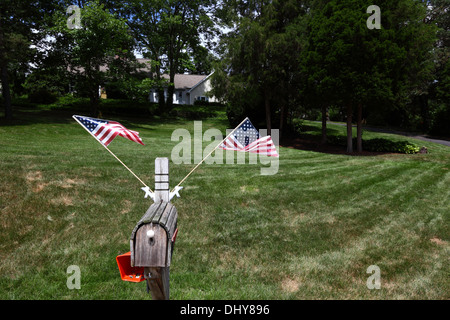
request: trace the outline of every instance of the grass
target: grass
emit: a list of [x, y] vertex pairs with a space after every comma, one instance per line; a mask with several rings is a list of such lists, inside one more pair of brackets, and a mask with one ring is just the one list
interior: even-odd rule
[[[261, 164], [231, 165], [202, 165], [185, 183], [180, 198], [172, 201], [179, 211], [179, 231], [172, 261], [170, 285], [171, 299], [449, 299], [449, 268], [450, 158], [449, 147], [411, 139], [406, 140], [428, 147], [429, 154], [402, 155], [396, 154], [359, 157], [281, 148], [279, 172], [272, 176], [260, 176]], [[121, 281], [115, 259], [116, 255], [129, 251], [129, 237], [135, 225], [151, 203], [143, 197], [140, 184], [74, 121], [68, 111], [38, 110], [18, 111], [16, 120], [9, 122], [0, 119], [0, 299], [150, 299], [144, 283], [136, 284]], [[193, 134], [193, 121], [178, 119], [152, 120], [122, 117], [116, 119], [129, 128], [140, 132], [146, 146], [141, 146], [121, 138], [115, 140], [109, 147], [148, 184], [153, 187], [154, 158], [169, 157], [177, 141], [171, 141], [171, 133], [178, 128], [186, 128]], [[78, 265], [81, 270], [81, 290], [69, 290], [66, 285], [69, 265]], [[369, 290], [365, 284], [369, 276], [366, 271], [373, 264], [381, 269], [381, 290]], [[190, 164], [175, 165], [171, 163], [171, 187], [179, 182], [194, 165]], [[228, 123], [223, 115], [203, 120], [203, 131], [213, 127], [225, 131]], [[396, 136], [370, 133], [372, 138], [406, 139]]]

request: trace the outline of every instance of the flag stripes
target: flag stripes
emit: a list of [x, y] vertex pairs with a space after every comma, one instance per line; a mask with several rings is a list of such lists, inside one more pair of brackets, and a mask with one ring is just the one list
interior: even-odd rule
[[259, 134], [255, 127], [252, 124], [249, 119], [245, 119], [242, 125], [236, 128], [231, 135], [226, 138], [220, 146], [221, 149], [254, 153], [266, 155], [268, 156], [279, 157], [275, 145], [272, 140], [271, 136], [267, 136], [260, 138]]
[[127, 129], [122, 125], [118, 122], [114, 121], [105, 120], [73, 115], [85, 128], [91, 132], [96, 139], [104, 145], [107, 146], [112, 142], [117, 135], [118, 135], [142, 145], [144, 144], [139, 136], [139, 132]]

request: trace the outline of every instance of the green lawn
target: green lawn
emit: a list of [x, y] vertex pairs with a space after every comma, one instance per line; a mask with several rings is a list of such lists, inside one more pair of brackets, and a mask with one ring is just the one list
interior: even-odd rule
[[[429, 153], [409, 155], [394, 154], [360, 157], [281, 148], [279, 172], [272, 176], [260, 176], [261, 164], [231, 165], [202, 165], [185, 183], [180, 198], [172, 201], [178, 210], [178, 235], [172, 260], [170, 285], [171, 299], [449, 299], [450, 285], [449, 277], [450, 149], [441, 145], [408, 139], [428, 148]], [[151, 203], [140, 189], [140, 183], [132, 176], [71, 118], [71, 113], [37, 110], [16, 114], [19, 119], [11, 122], [0, 121], [0, 299], [150, 299], [143, 282], [138, 284], [121, 281], [115, 259], [117, 255], [129, 251], [129, 237], [134, 227]], [[179, 142], [171, 142], [171, 133], [179, 127], [193, 131], [193, 120], [166, 120], [114, 117], [127, 127], [141, 133], [145, 147], [119, 137], [109, 146], [135, 173], [153, 188], [154, 158], [170, 157], [172, 148]], [[79, 265], [81, 272], [81, 289], [69, 290], [66, 285], [69, 265]], [[365, 284], [369, 276], [366, 271], [373, 264], [381, 270], [381, 290], [369, 290]], [[171, 163], [171, 187], [177, 184], [195, 165], [175, 165]], [[224, 115], [204, 120], [203, 131], [213, 127], [225, 131], [227, 124]], [[399, 139], [390, 135], [379, 135]]]

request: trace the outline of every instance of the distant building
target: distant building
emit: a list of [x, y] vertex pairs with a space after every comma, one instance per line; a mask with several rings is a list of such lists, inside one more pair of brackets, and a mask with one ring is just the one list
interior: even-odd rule
[[[217, 102], [216, 97], [208, 97], [206, 93], [212, 90], [210, 79], [212, 73], [208, 75], [176, 74], [174, 80], [175, 88], [173, 98], [173, 104], [185, 104], [190, 105], [197, 101]], [[142, 58], [136, 59], [140, 66], [135, 72], [136, 75], [141, 75], [141, 77], [155, 77], [151, 72], [150, 63], [150, 59]], [[150, 91], [149, 98], [150, 102], [158, 102], [158, 97], [156, 87]], [[99, 86], [99, 97], [106, 100], [108, 95], [104, 87], [105, 83]], [[72, 69], [68, 67], [69, 72], [78, 73], [83, 73], [85, 68], [76, 68]], [[75, 92], [75, 85], [71, 82], [69, 85], [69, 92]], [[108, 66], [105, 65], [100, 66], [100, 71], [104, 72], [108, 72]], [[169, 82], [169, 74], [163, 74], [162, 78]], [[165, 98], [167, 98], [168, 91], [166, 86], [164, 89]]]
[[[213, 73], [206, 75], [178, 74], [175, 75], [174, 83], [175, 87], [173, 98], [173, 104], [194, 104], [195, 101], [217, 102], [216, 97], [207, 97], [207, 92], [211, 91], [212, 87], [211, 88], [210, 78]], [[150, 102], [157, 102], [158, 100], [156, 89], [152, 89], [150, 93]], [[169, 80], [169, 75], [165, 74], [162, 77], [167, 80]], [[166, 87], [164, 90], [165, 98], [167, 97], [168, 91]]]

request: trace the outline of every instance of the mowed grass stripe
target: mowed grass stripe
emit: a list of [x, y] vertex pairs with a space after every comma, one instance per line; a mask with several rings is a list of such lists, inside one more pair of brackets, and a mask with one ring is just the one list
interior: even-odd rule
[[[449, 154], [447, 147], [427, 143], [428, 155], [385, 155], [370, 157], [354, 157], [280, 148], [280, 165], [278, 173], [272, 176], [260, 176], [261, 164], [244, 164], [203, 165], [185, 182], [180, 199], [172, 200], [179, 213], [179, 231], [171, 268], [171, 299], [352, 299], [449, 298], [448, 264], [449, 176], [448, 172]], [[143, 198], [139, 183], [79, 126], [65, 119], [36, 117], [17, 125], [0, 126], [0, 201], [1, 217], [0, 253], [9, 259], [0, 260], [0, 297], [6, 299], [149, 299], [144, 284], [132, 284], [120, 281], [115, 256], [128, 251], [130, 232], [152, 202]], [[120, 138], [112, 142], [111, 149], [145, 181], [153, 187], [154, 157], [171, 155], [171, 150], [178, 142], [169, 140], [174, 129], [187, 128], [193, 133], [193, 121], [166, 121], [163, 125], [142, 119], [127, 119], [126, 126], [141, 132], [147, 146], [143, 147]], [[373, 263], [381, 268], [382, 290], [367, 290], [367, 267]], [[66, 268], [73, 264], [80, 265], [82, 290], [68, 290]], [[177, 165], [170, 163], [172, 187], [194, 167], [194, 163]], [[227, 127], [221, 120], [204, 120], [203, 129], [216, 126]]]

